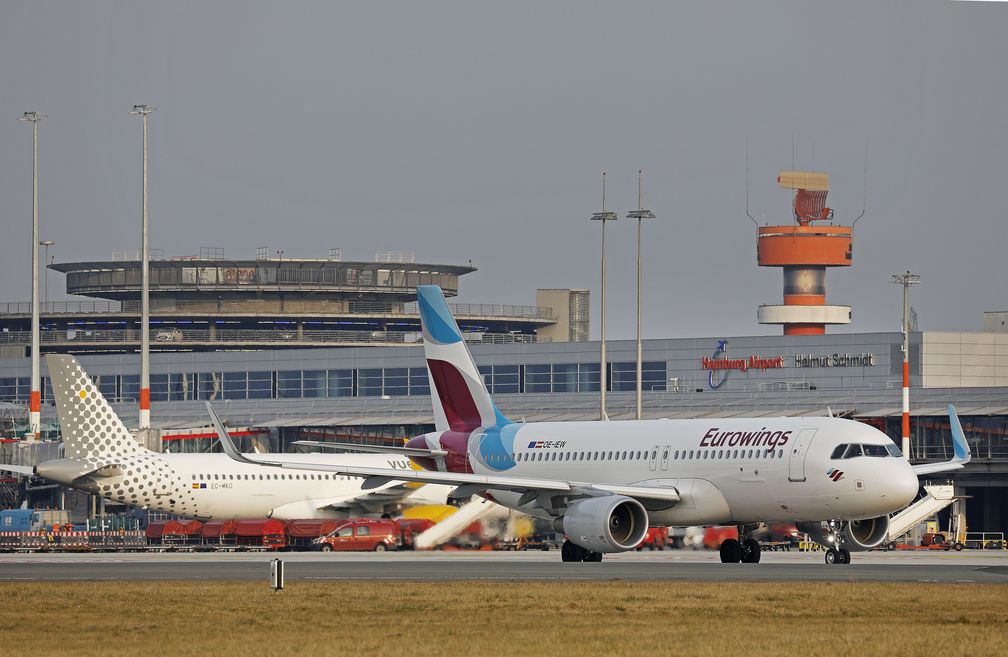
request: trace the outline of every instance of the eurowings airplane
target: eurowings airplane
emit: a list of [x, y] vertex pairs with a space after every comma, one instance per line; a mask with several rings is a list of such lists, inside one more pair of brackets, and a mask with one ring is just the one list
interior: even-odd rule
[[477, 494], [510, 508], [553, 521], [556, 529], [567, 537], [562, 549], [562, 561], [600, 561], [603, 553], [633, 550], [650, 526], [737, 525], [740, 539], [724, 541], [720, 554], [722, 562], [759, 562], [760, 546], [751, 533], [762, 522], [793, 522], [827, 547], [826, 563], [849, 563], [851, 551], [871, 549], [886, 539], [890, 514], [911, 503], [919, 489], [918, 475], [960, 468], [971, 458], [957, 418], [950, 405], [956, 457], [947, 463], [912, 467], [885, 433], [857, 421], [828, 417], [514, 423], [501, 414], [491, 399], [439, 288], [432, 285], [417, 288], [436, 430], [410, 439], [402, 452], [425, 469], [418, 471], [307, 462], [303, 459], [241, 454], [235, 449], [209, 403], [208, 407], [227, 454], [239, 463], [266, 471], [312, 471], [366, 477], [364, 488], [400, 481], [451, 484], [456, 498]]
[[[200, 519], [270, 517], [280, 519], [338, 518], [363, 513], [378, 513], [402, 503], [444, 503], [450, 488], [388, 481], [383, 486], [363, 488], [364, 479], [347, 473], [319, 472], [314, 468], [268, 473], [258, 466], [235, 462], [223, 454], [175, 454], [151, 452], [138, 444], [74, 357], [63, 355], [46, 355], [63, 437], [64, 457], [31, 467], [0, 465], [0, 470], [36, 475], [121, 503]], [[298, 457], [313, 466], [345, 465], [349, 467], [378, 468], [391, 471], [412, 468], [405, 455], [351, 454], [305, 454]]]

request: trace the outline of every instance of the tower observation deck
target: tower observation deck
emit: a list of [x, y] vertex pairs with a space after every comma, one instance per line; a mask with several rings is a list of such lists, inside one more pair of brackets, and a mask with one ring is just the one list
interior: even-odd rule
[[795, 225], [762, 226], [758, 228], [757, 243], [758, 266], [783, 267], [783, 305], [761, 305], [758, 310], [758, 322], [764, 324], [782, 324], [784, 335], [824, 334], [826, 324], [849, 324], [851, 320], [851, 306], [826, 305], [826, 267], [849, 267], [852, 262], [852, 227], [832, 224], [833, 211], [825, 205], [829, 184], [828, 174], [791, 171], [782, 171], [778, 177], [778, 184], [783, 188], [795, 190], [792, 206]]

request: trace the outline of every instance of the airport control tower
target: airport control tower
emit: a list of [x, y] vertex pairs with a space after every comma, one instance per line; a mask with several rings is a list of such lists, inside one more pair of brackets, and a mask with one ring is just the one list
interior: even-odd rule
[[782, 324], [784, 335], [824, 334], [826, 324], [849, 324], [851, 320], [851, 306], [826, 305], [826, 267], [851, 266], [852, 258], [852, 227], [832, 224], [833, 211], [825, 205], [829, 184], [828, 174], [790, 171], [782, 171], [778, 177], [780, 187], [794, 190], [793, 212], [796, 225], [764, 226], [758, 228], [757, 257], [759, 266], [783, 267], [783, 305], [761, 305], [758, 310], [758, 321], [763, 324]]

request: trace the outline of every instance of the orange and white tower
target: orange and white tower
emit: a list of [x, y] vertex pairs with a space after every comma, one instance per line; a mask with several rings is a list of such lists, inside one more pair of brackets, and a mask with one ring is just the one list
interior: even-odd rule
[[783, 305], [761, 305], [758, 310], [758, 321], [763, 324], [782, 324], [784, 335], [824, 334], [826, 324], [849, 324], [851, 320], [851, 306], [827, 305], [825, 283], [827, 267], [850, 266], [852, 261], [852, 227], [832, 225], [833, 211], [825, 205], [829, 187], [828, 173], [784, 171], [777, 177], [780, 187], [794, 190], [793, 212], [796, 225], [764, 226], [758, 228], [757, 245], [758, 266], [783, 267]]

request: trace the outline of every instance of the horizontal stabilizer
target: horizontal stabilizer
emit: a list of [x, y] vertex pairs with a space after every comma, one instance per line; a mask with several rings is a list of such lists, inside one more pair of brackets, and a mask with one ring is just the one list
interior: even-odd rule
[[23, 466], [7, 464], [0, 464], [0, 472], [9, 472], [27, 476], [30, 476], [35, 474], [33, 466]]

